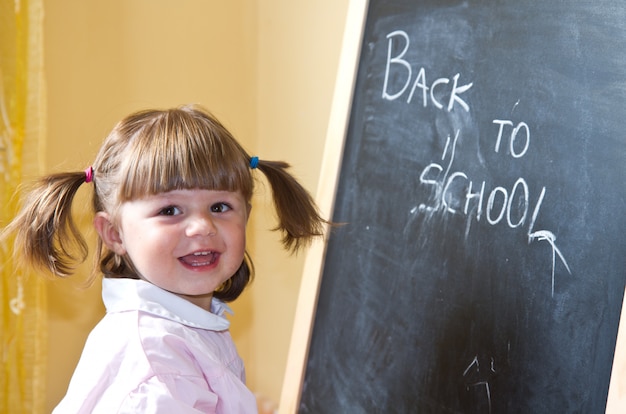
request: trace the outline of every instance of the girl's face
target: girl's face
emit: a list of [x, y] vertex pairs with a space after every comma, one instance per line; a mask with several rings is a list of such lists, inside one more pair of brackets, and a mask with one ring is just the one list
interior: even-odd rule
[[110, 226], [114, 241], [106, 244], [119, 255], [127, 254], [141, 278], [209, 310], [213, 292], [234, 274], [243, 262], [245, 249], [245, 230], [250, 208], [243, 196], [238, 192], [218, 191], [195, 189], [191, 190], [176, 190], [123, 203], [119, 215], [120, 221], [118, 227]]

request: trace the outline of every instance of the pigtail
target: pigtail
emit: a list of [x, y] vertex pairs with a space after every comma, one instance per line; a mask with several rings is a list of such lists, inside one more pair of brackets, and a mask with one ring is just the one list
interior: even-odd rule
[[71, 274], [76, 264], [83, 262], [87, 258], [88, 250], [85, 240], [78, 229], [71, 215], [72, 202], [80, 185], [87, 181], [88, 177], [83, 171], [79, 173], [60, 173], [43, 177], [32, 186], [27, 193], [22, 208], [18, 214], [1, 233], [1, 237], [5, 238], [8, 234], [15, 234], [14, 252], [28, 264], [36, 268], [48, 271], [55, 275], [63, 277]]
[[288, 250], [295, 252], [309, 243], [313, 238], [324, 235], [324, 225], [330, 223], [321, 217], [312, 196], [297, 181], [287, 170], [290, 165], [284, 162], [253, 159], [254, 167], [263, 172], [272, 188], [274, 204], [277, 212], [279, 223], [275, 230], [279, 230], [283, 233], [282, 242], [284, 247]]

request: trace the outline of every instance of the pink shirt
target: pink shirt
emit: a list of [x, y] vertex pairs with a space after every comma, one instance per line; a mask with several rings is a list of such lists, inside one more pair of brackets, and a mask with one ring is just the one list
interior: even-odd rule
[[53, 412], [54, 414], [77, 413], [164, 413], [173, 414], [200, 413], [257, 413], [256, 398], [246, 386], [244, 368], [228, 330], [229, 322], [222, 314], [230, 309], [217, 299], [213, 300], [210, 313], [184, 299], [144, 281], [129, 279], [104, 279], [102, 294], [107, 313], [90, 334], [69, 386], [67, 394]]

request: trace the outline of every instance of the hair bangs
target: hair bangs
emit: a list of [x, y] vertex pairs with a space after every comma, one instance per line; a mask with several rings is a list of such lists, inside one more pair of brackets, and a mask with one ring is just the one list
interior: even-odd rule
[[192, 113], [184, 110], [164, 112], [151, 124], [136, 133], [128, 150], [132, 152], [126, 159], [128, 163], [122, 167], [120, 185], [120, 201], [126, 201], [173, 190], [188, 189], [200, 189], [226, 191], [240, 191], [247, 200], [251, 199], [253, 185], [247, 154], [224, 127], [206, 114]]

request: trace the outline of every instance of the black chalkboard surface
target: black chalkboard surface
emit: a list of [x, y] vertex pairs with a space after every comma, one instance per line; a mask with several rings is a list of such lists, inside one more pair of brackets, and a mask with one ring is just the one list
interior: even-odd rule
[[332, 220], [346, 224], [334, 230], [328, 242], [299, 405], [300, 413], [603, 413], [605, 408], [626, 277], [626, 6], [622, 0], [543, 1], [539, 0], [372, 0], [368, 7]]

